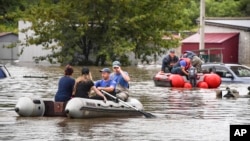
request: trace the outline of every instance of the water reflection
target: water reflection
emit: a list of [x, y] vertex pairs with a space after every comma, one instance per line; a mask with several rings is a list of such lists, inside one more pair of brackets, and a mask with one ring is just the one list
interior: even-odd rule
[[[131, 74], [132, 81], [130, 84], [131, 95], [142, 102], [146, 111], [151, 112], [159, 117], [155, 119], [147, 119], [143, 117], [133, 118], [106, 118], [86, 119], [82, 120], [76, 119], [70, 119], [58, 117], [54, 118], [44, 117], [28, 118], [18, 117], [13, 109], [19, 97], [27, 96], [37, 98], [53, 99], [57, 88], [58, 79], [62, 76], [64, 67], [53, 66], [27, 65], [8, 65], [9, 70], [13, 77], [8, 79], [0, 80], [0, 140], [179, 140], [228, 140], [229, 134], [229, 124], [250, 124], [250, 99], [241, 98], [234, 100], [216, 99], [215, 90], [197, 89], [188, 90], [180, 89], [175, 89], [159, 87], [155, 87], [151, 77], [157, 72], [158, 68], [154, 67], [149, 68], [144, 66], [139, 68], [133, 67], [128, 67], [122, 68]], [[228, 86], [237, 89], [242, 94], [247, 94], [247, 85], [243, 84], [222, 85], [221, 90]], [[89, 67], [95, 80], [101, 78], [99, 71], [102, 67]], [[48, 76], [48, 79], [30, 78], [23, 78], [24, 75], [33, 75]], [[80, 76], [81, 67], [74, 67], [75, 71], [73, 77]]]

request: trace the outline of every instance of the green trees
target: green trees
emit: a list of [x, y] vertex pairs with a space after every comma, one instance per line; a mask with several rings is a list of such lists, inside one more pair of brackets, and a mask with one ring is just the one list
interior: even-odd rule
[[[111, 61], [117, 59], [122, 60], [128, 56], [126, 56], [128, 52], [134, 52], [136, 58], [142, 58], [148, 55], [158, 55], [162, 53], [162, 47], [167, 48], [176, 46], [179, 42], [174, 39], [170, 40], [162, 40], [163, 35], [168, 35], [171, 39], [171, 32], [182, 30], [185, 25], [185, 16], [182, 11], [186, 4], [186, 0], [177, 1], [167, 0], [151, 1], [153, 0], [98, 0], [94, 1], [92, 0], [61, 0], [56, 2], [46, 1], [42, 1], [37, 4], [32, 6], [26, 13], [27, 19], [33, 23], [31, 29], [35, 31], [36, 35], [28, 39], [28, 44], [42, 44], [45, 49], [52, 49], [53, 53], [51, 55], [39, 57], [38, 59], [49, 59], [51, 62], [55, 57], [60, 63], [77, 62], [85, 63], [89, 61], [90, 52], [97, 55], [96, 64], [103, 64], [107, 61]], [[51, 43], [56, 40], [57, 45]]]
[[35, 3], [37, 3], [36, 1], [32, 0], [0, 0], [0, 32], [12, 32], [17, 33], [18, 31], [17, 25], [18, 21], [22, 16], [22, 12], [29, 8], [31, 6]]
[[248, 16], [249, 18], [250, 14], [250, 0], [240, 0], [239, 10], [240, 10], [242, 15], [244, 16]]
[[[133, 52], [136, 58], [144, 58], [150, 55], [158, 56], [164, 52], [161, 48], [175, 47], [179, 41], [171, 37], [172, 33], [196, 27], [196, 20], [199, 16], [199, 6], [200, 0], [145, 0], [54, 0], [42, 0], [38, 1], [30, 0], [0, 0], [0, 32], [12, 30], [17, 33], [17, 21], [20, 19], [33, 22], [31, 29], [37, 33], [32, 37], [28, 38], [27, 44], [40, 44], [46, 49], [51, 49], [52, 53], [47, 56], [41, 56], [36, 59], [41, 60], [47, 59], [52, 62], [55, 60], [62, 63], [74, 62], [75, 64], [81, 63], [85, 64], [93, 60], [91, 54], [95, 54], [97, 57], [94, 63], [97, 65], [117, 59], [126, 62], [128, 52]], [[214, 17], [250, 16], [250, 0], [206, 0], [206, 16]], [[162, 40], [163, 35], [170, 37], [170, 40]]]
[[241, 1], [237, 0], [206, 0], [206, 16], [211, 17], [230, 17], [243, 16], [243, 15], [239, 9], [239, 7], [241, 3]]
[[[205, 0], [206, 8], [206, 16], [209, 17], [245, 17], [250, 16], [250, 0]], [[190, 17], [191, 18], [197, 18], [199, 15], [199, 8], [200, 0], [190, 0], [189, 3], [185, 9], [186, 12], [187, 10], [189, 14], [186, 15]]]
[[0, 0], [0, 32], [6, 32], [12, 30], [16, 32], [17, 32], [16, 28], [17, 26], [15, 18], [16, 20], [16, 11], [18, 11], [21, 7], [22, 9], [22, 6], [18, 0], [17, 1], [7, 0]]
[[[250, 0], [205, 0], [206, 10], [206, 17], [249, 17], [250, 15]], [[200, 0], [190, 0], [183, 11], [187, 17], [186, 22], [188, 25], [196, 27], [194, 26], [198, 25], [196, 24], [196, 20], [199, 16]]]

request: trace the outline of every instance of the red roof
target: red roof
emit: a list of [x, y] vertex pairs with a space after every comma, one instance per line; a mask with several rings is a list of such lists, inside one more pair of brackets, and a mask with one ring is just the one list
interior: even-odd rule
[[[227, 40], [239, 34], [240, 33], [205, 33], [205, 38], [204, 42], [207, 43], [222, 43]], [[197, 33], [188, 37], [183, 40], [182, 39], [182, 43], [199, 43], [200, 41], [200, 34]]]

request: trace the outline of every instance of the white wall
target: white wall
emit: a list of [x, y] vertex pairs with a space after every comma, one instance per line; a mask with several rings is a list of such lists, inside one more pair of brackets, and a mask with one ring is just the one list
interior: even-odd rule
[[[21, 54], [19, 58], [20, 62], [34, 62], [33, 56], [34, 57], [39, 56], [45, 56], [52, 53], [52, 51], [50, 50], [44, 50], [42, 45], [31, 45], [27, 46], [25, 45], [26, 39], [26, 37], [34, 36], [34, 32], [30, 30], [29, 30], [25, 33], [20, 32], [22, 31], [22, 30], [27, 28], [31, 26], [33, 24], [29, 22], [19, 21], [18, 24], [19, 35], [18, 35], [20, 43], [19, 46], [19, 51], [20, 53], [23, 47], [24, 49], [24, 50], [22, 54]], [[45, 62], [47, 62], [46, 60]]]
[[7, 34], [9, 35], [2, 36], [0, 39], [0, 59], [7, 60], [17, 60], [18, 58], [18, 49], [17, 47], [9, 48], [6, 47], [10, 46], [15, 45], [18, 39], [17, 35], [13, 34]]
[[248, 64], [246, 65], [250, 64], [250, 34], [249, 30], [248, 32], [241, 30], [237, 29], [233, 29], [221, 27], [213, 26], [206, 25], [205, 30], [206, 33], [223, 33], [238, 32], [240, 33], [239, 38], [239, 50], [238, 57], [239, 63], [244, 64]]

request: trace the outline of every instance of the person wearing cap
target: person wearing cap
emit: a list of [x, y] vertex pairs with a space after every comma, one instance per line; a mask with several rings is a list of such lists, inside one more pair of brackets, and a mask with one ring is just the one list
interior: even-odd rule
[[192, 66], [196, 68], [197, 72], [202, 72], [202, 68], [201, 67], [203, 63], [203, 62], [194, 52], [190, 51], [185, 51], [183, 57], [185, 58], [189, 58], [191, 61]]
[[114, 61], [112, 64], [113, 69], [113, 73], [110, 75], [110, 79], [115, 81], [116, 83], [115, 94], [116, 92], [116, 97], [124, 101], [126, 101], [128, 99], [129, 95], [129, 83], [130, 79], [129, 74], [121, 69], [121, 63], [118, 61]]
[[75, 81], [71, 76], [73, 73], [73, 68], [69, 65], [67, 65], [64, 71], [64, 76], [60, 78], [58, 85], [58, 89], [55, 96], [55, 101], [58, 102], [67, 102], [71, 98]]
[[170, 73], [174, 65], [178, 62], [179, 58], [175, 55], [175, 51], [174, 50], [170, 50], [168, 55], [163, 58], [161, 72], [164, 73]]
[[74, 87], [73, 94], [71, 94], [75, 97], [87, 98], [91, 98], [89, 96], [89, 92], [92, 90], [100, 97], [104, 100], [105, 103], [107, 100], [105, 96], [95, 87], [94, 83], [91, 79], [91, 76], [88, 68], [84, 67], [82, 70], [82, 75], [76, 79], [76, 81]]
[[[111, 71], [109, 68], [102, 68], [104, 69], [100, 70], [102, 77], [102, 79], [95, 82], [95, 85], [97, 89], [101, 91], [102, 90], [103, 90], [115, 96], [115, 91], [116, 83], [115, 81], [110, 79], [110, 75]], [[109, 97], [108, 99], [110, 99]]]

